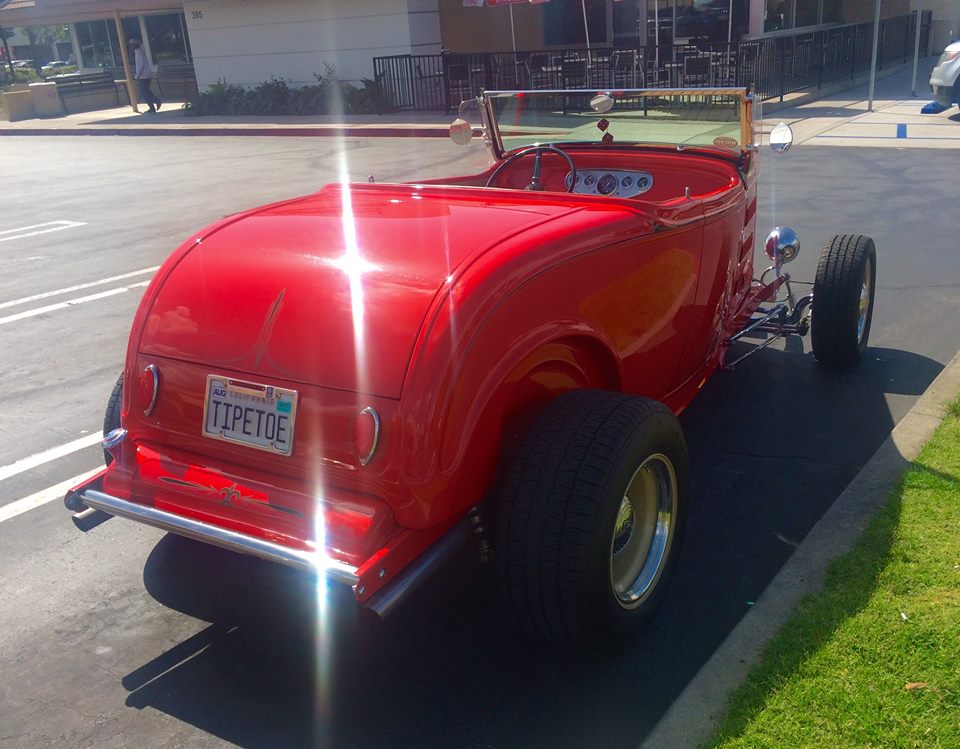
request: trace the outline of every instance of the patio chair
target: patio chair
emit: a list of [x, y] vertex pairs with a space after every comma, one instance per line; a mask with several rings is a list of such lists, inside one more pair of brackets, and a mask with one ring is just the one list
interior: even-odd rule
[[683, 65], [683, 79], [684, 85], [702, 85], [711, 83], [711, 58], [706, 55], [691, 55], [684, 58]]
[[610, 67], [612, 71], [613, 84], [615, 87], [630, 88], [643, 87], [642, 80], [638, 85], [637, 55], [636, 51], [625, 51], [617, 50], [611, 55], [610, 62]]
[[461, 102], [471, 96], [471, 83], [469, 66], [465, 63], [453, 63], [444, 66], [445, 87], [448, 112], [459, 106]]

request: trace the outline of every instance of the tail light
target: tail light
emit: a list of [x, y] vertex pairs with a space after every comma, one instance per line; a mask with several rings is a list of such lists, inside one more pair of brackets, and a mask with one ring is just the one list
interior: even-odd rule
[[379, 415], [373, 407], [366, 407], [357, 415], [354, 427], [355, 446], [361, 465], [366, 466], [372, 459], [377, 449], [380, 440], [381, 422]]
[[159, 392], [160, 379], [158, 369], [154, 363], [146, 366], [139, 376], [137, 394], [138, 405], [143, 409], [144, 415], [149, 416], [152, 412], [155, 406]]

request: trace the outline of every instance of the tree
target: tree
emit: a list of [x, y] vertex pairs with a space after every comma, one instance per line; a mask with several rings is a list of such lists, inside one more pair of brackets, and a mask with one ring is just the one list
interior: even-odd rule
[[4, 52], [4, 60], [6, 61], [11, 77], [15, 76], [9, 47], [7, 40], [15, 33], [12, 29], [7, 29], [0, 26], [0, 40], [2, 44]]
[[41, 72], [42, 62], [37, 50], [37, 46], [47, 49], [47, 54], [55, 42], [65, 41], [69, 39], [68, 27], [61, 25], [41, 25], [37, 26], [24, 27], [23, 31], [25, 31], [31, 45], [31, 56], [38, 74]]
[[41, 25], [29, 27], [36, 44], [47, 46], [51, 46], [55, 43], [69, 40], [68, 26], [56, 25]]

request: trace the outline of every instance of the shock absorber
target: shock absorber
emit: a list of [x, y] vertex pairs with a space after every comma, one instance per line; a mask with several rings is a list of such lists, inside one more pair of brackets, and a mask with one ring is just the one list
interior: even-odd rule
[[485, 564], [491, 561], [493, 557], [493, 548], [489, 538], [489, 532], [479, 506], [475, 506], [470, 509], [468, 516], [472, 535], [476, 543], [479, 553], [481, 562]]

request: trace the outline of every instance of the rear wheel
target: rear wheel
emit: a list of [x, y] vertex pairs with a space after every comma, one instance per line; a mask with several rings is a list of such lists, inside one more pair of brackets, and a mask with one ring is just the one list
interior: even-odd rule
[[651, 617], [662, 600], [677, 560], [685, 520], [689, 478], [686, 445], [677, 419], [665, 406], [652, 400], [608, 392], [584, 390], [564, 394], [544, 410], [525, 439], [505, 479], [499, 508], [496, 538], [496, 558], [504, 596], [520, 624], [536, 636], [559, 645], [588, 652], [608, 651], [638, 630]]
[[871, 327], [876, 280], [876, 252], [873, 240], [865, 235], [837, 235], [822, 249], [815, 278], [811, 322], [812, 348], [816, 359], [825, 366], [844, 367], [854, 365], [866, 349]]
[[[106, 408], [103, 426], [103, 435], [105, 436], [115, 429], [120, 428], [121, 424], [120, 414], [121, 410], [123, 386], [123, 375], [121, 374], [118, 378], [114, 386]], [[105, 465], [109, 466], [113, 462], [113, 458], [107, 450], [103, 450]]]

